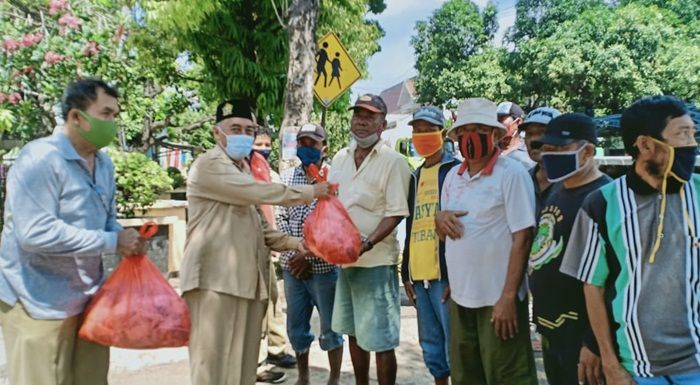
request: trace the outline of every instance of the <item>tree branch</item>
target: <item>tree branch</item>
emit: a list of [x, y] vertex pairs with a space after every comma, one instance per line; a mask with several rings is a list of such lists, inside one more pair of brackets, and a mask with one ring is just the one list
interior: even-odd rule
[[[179, 127], [173, 127], [173, 129], [182, 132], [186, 132], [202, 127], [204, 124], [214, 120], [216, 116], [206, 116], [195, 121], [188, 125]], [[171, 120], [172, 116], [168, 116], [162, 121], [152, 122], [150, 126], [150, 131], [155, 132], [164, 128], [171, 127]]]
[[180, 131], [183, 132], [187, 132], [201, 127], [206, 123], [213, 121], [215, 118], [215, 116], [207, 116], [205, 117], [200, 119], [186, 126], [180, 127], [176, 127], [175, 129]]
[[160, 121], [152, 122], [151, 127], [151, 132], [156, 131], [165, 128], [170, 127], [171, 123], [171, 116], [167, 116], [163, 121]]
[[36, 11], [31, 10], [28, 6], [19, 1], [15, 0], [9, 0], [8, 3], [21, 11], [39, 20], [40, 16]]
[[183, 80], [185, 80], [192, 81], [200, 83], [204, 83], [206, 81], [203, 79], [195, 78], [184, 75], [182, 75], [178, 73], [178, 74], [174, 75]]

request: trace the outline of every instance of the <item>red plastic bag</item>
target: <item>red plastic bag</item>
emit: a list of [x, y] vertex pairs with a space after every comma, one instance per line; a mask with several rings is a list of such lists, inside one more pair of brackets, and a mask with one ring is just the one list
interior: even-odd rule
[[[79, 331], [79, 337], [102, 345], [136, 349], [145, 349], [186, 346], [188, 342], [191, 325], [188, 309], [184, 301], [168, 283], [154, 264], [145, 256], [133, 256], [124, 258], [89, 303], [84, 314], [84, 319]], [[147, 239], [153, 236], [158, 228], [157, 224], [150, 222], [143, 225], [139, 231], [142, 238]]]
[[[304, 224], [304, 237], [310, 250], [317, 256], [332, 264], [348, 264], [356, 262], [359, 257], [361, 246], [361, 235], [343, 205], [337, 197], [332, 195], [326, 198], [319, 199], [315, 208], [307, 218]], [[320, 173], [315, 165], [311, 165], [310, 172], [317, 181], [326, 181], [325, 171]]]

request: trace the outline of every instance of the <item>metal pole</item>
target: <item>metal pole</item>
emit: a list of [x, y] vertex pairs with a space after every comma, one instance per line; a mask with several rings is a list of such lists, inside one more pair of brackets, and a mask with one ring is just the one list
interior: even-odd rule
[[321, 125], [322, 127], [326, 128], [326, 119], [327, 107], [324, 105], [322, 108], [322, 112]]

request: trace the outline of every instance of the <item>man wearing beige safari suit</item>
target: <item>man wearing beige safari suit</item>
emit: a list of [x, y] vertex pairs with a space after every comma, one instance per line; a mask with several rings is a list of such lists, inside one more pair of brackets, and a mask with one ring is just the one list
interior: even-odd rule
[[327, 195], [329, 190], [327, 182], [310, 186], [288, 187], [281, 184], [259, 182], [251, 175], [246, 159], [250, 154], [256, 129], [255, 118], [245, 101], [223, 102], [217, 109], [214, 131], [216, 146], [199, 157], [193, 165], [188, 182], [187, 194], [189, 207], [188, 233], [181, 275], [183, 296], [188, 304], [192, 320], [192, 328], [189, 347], [192, 385], [251, 385], [255, 383], [258, 352], [260, 346], [261, 324], [268, 302], [269, 251], [297, 250], [308, 252], [300, 239], [276, 231], [266, 223], [257, 204], [290, 205], [310, 203], [314, 198]]

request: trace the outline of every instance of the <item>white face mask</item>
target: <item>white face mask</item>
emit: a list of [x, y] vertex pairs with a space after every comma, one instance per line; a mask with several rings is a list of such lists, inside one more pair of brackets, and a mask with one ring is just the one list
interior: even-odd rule
[[361, 138], [357, 136], [353, 133], [351, 133], [354, 140], [355, 140], [359, 147], [365, 149], [370, 147], [377, 143], [377, 142], [380, 138], [379, 134], [378, 133], [374, 133], [363, 138]]

